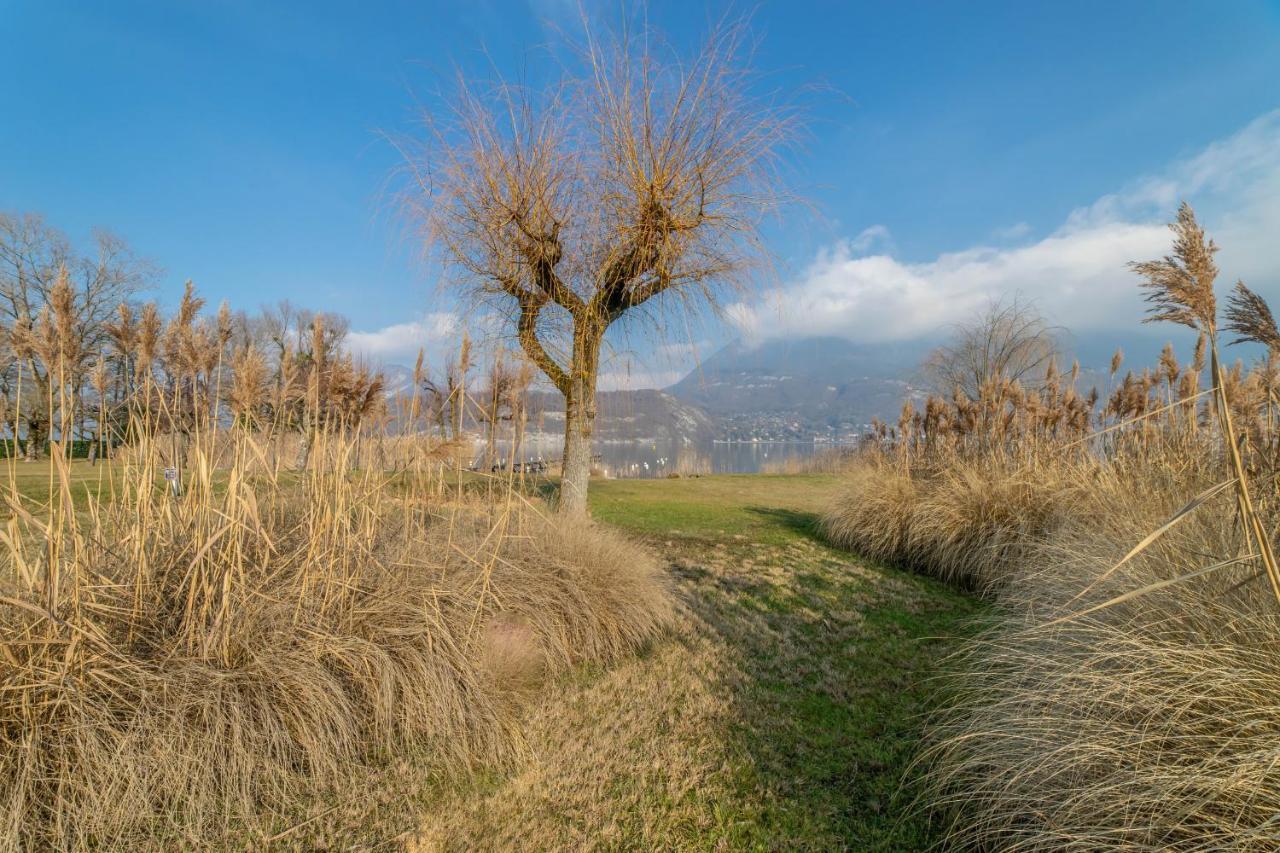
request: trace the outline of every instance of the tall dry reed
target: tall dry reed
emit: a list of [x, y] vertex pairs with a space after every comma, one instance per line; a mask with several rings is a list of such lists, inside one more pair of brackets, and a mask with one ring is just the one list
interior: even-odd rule
[[[1199, 343], [1185, 364], [1170, 346], [1153, 367], [1119, 376], [1124, 357], [1117, 351], [1107, 394], [1082, 394], [1052, 367], [1035, 393], [994, 376], [974, 397], [931, 398], [922, 411], [907, 410], [896, 427], [880, 426], [871, 455], [856, 470], [824, 521], [830, 537], [848, 547], [943, 577], [970, 581], [994, 597], [990, 626], [955, 658], [948, 680], [952, 701], [938, 717], [922, 764], [926, 777], [921, 800], [946, 820], [949, 845], [964, 849], [1063, 850], [1275, 850], [1280, 842], [1280, 616], [1271, 535], [1280, 519], [1277, 491], [1276, 366], [1280, 338], [1266, 303], [1240, 283], [1220, 313], [1215, 291], [1214, 247], [1185, 204], [1173, 224], [1174, 249], [1167, 258], [1134, 265], [1152, 304], [1150, 319], [1185, 324], [1199, 332]], [[1252, 366], [1225, 367], [1221, 348], [1225, 332], [1266, 347], [1267, 355]]]
[[[410, 827], [421, 789], [433, 780], [497, 765], [519, 752], [518, 703], [547, 676], [584, 662], [606, 663], [655, 638], [670, 617], [671, 604], [659, 566], [629, 543], [591, 526], [563, 527], [514, 490], [492, 490], [484, 502], [444, 488], [431, 448], [404, 453], [404, 463], [388, 471], [372, 453], [380, 382], [339, 353], [325, 352], [321, 335], [305, 358], [286, 354], [274, 373], [252, 349], [232, 350], [225, 317], [202, 319], [199, 299], [190, 288], [167, 325], [151, 306], [137, 319], [125, 309], [112, 337], [130, 367], [117, 412], [102, 419], [118, 425], [129, 450], [85, 479], [54, 443], [43, 500], [24, 493], [31, 474], [10, 460], [0, 597], [0, 849], [314, 846], [371, 842]], [[62, 359], [56, 302], [53, 315], [25, 339], [57, 376]], [[295, 457], [281, 452], [285, 436], [293, 436]]]

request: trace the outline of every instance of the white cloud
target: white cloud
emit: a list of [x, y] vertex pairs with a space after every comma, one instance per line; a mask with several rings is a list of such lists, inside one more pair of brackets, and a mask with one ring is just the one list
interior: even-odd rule
[[[1032, 298], [1054, 321], [1078, 330], [1132, 327], [1142, 315], [1141, 295], [1127, 263], [1167, 254], [1171, 238], [1165, 226], [1180, 199], [1189, 200], [1222, 249], [1218, 259], [1226, 281], [1242, 276], [1265, 296], [1280, 298], [1280, 255], [1273, 246], [1280, 231], [1280, 110], [1264, 115], [1234, 135], [1214, 143], [1200, 153], [1070, 213], [1057, 230], [1033, 243], [1007, 248], [977, 246], [914, 264], [894, 258], [887, 230], [878, 225], [822, 251], [797, 281], [764, 295], [759, 301], [730, 306], [729, 316], [747, 339], [836, 335], [869, 342], [910, 338], [927, 334], [974, 311], [993, 297], [1018, 292]], [[1029, 229], [1014, 226], [1000, 234], [1006, 238], [1024, 236]]]
[[995, 239], [1003, 241], [1016, 240], [1026, 236], [1031, 233], [1032, 229], [1028, 223], [1024, 222], [1019, 222], [1009, 226], [997, 229], [991, 234]]
[[390, 362], [413, 363], [420, 348], [426, 348], [430, 353], [437, 345], [454, 337], [459, 329], [458, 316], [451, 312], [432, 312], [412, 321], [395, 324], [373, 331], [353, 331], [348, 334], [347, 345], [355, 355], [377, 362]]
[[861, 232], [849, 243], [850, 249], [859, 254], [865, 254], [871, 251], [874, 247], [879, 246], [882, 251], [890, 254], [896, 250], [895, 246], [888, 228], [882, 225], [872, 225]]

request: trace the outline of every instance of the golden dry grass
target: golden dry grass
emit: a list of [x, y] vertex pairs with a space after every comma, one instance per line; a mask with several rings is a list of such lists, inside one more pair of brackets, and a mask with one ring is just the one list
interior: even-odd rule
[[951, 841], [965, 847], [1042, 850], [1083, 849], [1273, 850], [1280, 842], [1280, 615], [1256, 566], [1245, 563], [1166, 586], [1074, 620], [1053, 624], [1053, 620], [1119, 596], [1205, 568], [1207, 554], [1242, 554], [1243, 536], [1227, 521], [1207, 515], [1183, 523], [1104, 580], [1129, 547], [1177, 510], [1177, 493], [1147, 489], [1142, 481], [1121, 481], [1096, 492], [1106, 521], [1068, 524], [1039, 545], [1024, 577], [1003, 589], [999, 624], [955, 661], [955, 702], [939, 720], [928, 761], [933, 769], [933, 804], [951, 811]]
[[[417, 794], [435, 781], [507, 766], [524, 749], [519, 710], [547, 678], [581, 665], [608, 665], [656, 639], [672, 621], [673, 605], [663, 571], [645, 551], [591, 524], [564, 525], [501, 482], [480, 501], [456, 477], [446, 486], [439, 445], [422, 439], [387, 442], [368, 422], [380, 406], [380, 379], [325, 348], [319, 320], [312, 349], [298, 365], [283, 357], [270, 395], [251, 351], [235, 355], [236, 371], [226, 376], [224, 320], [199, 321], [200, 302], [189, 287], [176, 316], [163, 332], [153, 305], [139, 331], [121, 319], [122, 357], [137, 365], [121, 402], [130, 449], [102, 469], [92, 491], [54, 442], [42, 489], [25, 491], [15, 462], [3, 498], [11, 514], [0, 541], [0, 849], [149, 849], [370, 844], [414, 826]], [[18, 341], [60, 378], [68, 364], [63, 303]], [[68, 379], [48, 404], [67, 436], [75, 398]], [[378, 454], [389, 442], [399, 446], [394, 465]], [[218, 396], [225, 383], [233, 392], [229, 413]]]
[[[223, 616], [191, 629], [185, 589], [165, 583], [213, 542], [227, 504], [205, 498], [179, 530], [158, 521], [120, 531], [104, 522], [103, 542], [141, 537], [140, 549], [96, 550], [84, 562], [101, 584], [76, 617], [73, 598], [55, 621], [30, 598], [15, 599], [3, 610], [6, 668], [0, 727], [5, 734], [0, 759], [1, 847], [159, 846], [213, 843], [260, 844], [308, 817], [315, 805], [371, 791], [388, 763], [407, 760], [427, 776], [465, 774], [507, 761], [523, 742], [514, 716], [521, 700], [547, 676], [585, 662], [607, 664], [657, 637], [672, 615], [663, 577], [652, 558], [615, 535], [589, 527], [567, 528], [532, 512], [482, 506], [418, 508], [409, 517], [389, 505], [360, 525], [369, 538], [351, 565], [318, 550], [308, 514], [328, 510], [333, 483], [302, 484], [296, 493], [277, 497], [266, 522], [239, 541], [244, 561], [232, 581], [237, 595]], [[345, 826], [317, 819], [288, 834], [293, 844], [363, 831], [359, 824]], [[141, 589], [130, 581], [138, 552], [152, 564]], [[329, 518], [334, 528], [351, 519]]]
[[[907, 476], [900, 466], [873, 459], [851, 475], [823, 521], [827, 535], [844, 545], [954, 581], [972, 582], [998, 601], [994, 626], [949, 663], [949, 704], [937, 718], [921, 764], [931, 777], [921, 804], [945, 817], [948, 845], [963, 849], [1231, 849], [1272, 850], [1279, 844], [1280, 785], [1280, 611], [1237, 523], [1219, 458], [1151, 453], [1140, 459], [1040, 461], [1031, 471], [1010, 472], [999, 462], [954, 460], [949, 468]], [[1216, 485], [1219, 492], [1126, 562], [1121, 558], [1171, 520], [1195, 496]]]
[[[1185, 204], [1177, 216], [1173, 257], [1134, 266], [1144, 278], [1154, 317], [1186, 324], [1202, 332], [1189, 370], [1167, 348], [1157, 369], [1125, 377], [1100, 413], [1060, 388], [1033, 396], [995, 379], [974, 400], [932, 401], [921, 416], [906, 411], [897, 431], [881, 428], [882, 450], [851, 476], [845, 494], [828, 509], [824, 529], [839, 543], [951, 579], [972, 580], [998, 601], [994, 624], [954, 659], [947, 683], [953, 699], [939, 715], [921, 762], [930, 778], [920, 802], [946, 819], [948, 846], [979, 850], [1274, 850], [1280, 847], [1280, 621], [1272, 537], [1280, 511], [1277, 489], [1276, 335], [1269, 308], [1242, 285], [1230, 300], [1226, 328], [1269, 348], [1268, 356], [1250, 369], [1220, 367], [1213, 247]], [[1211, 397], [1197, 387], [1207, 370]]]
[[1076, 472], [1064, 480], [1043, 470], [1003, 464], [997, 460], [970, 462], [958, 458], [951, 464], [930, 472], [911, 472], [890, 460], [871, 457], [854, 467], [844, 478], [842, 491], [823, 516], [823, 531], [832, 542], [871, 557], [931, 574], [944, 580], [987, 593], [998, 591], [1021, 569], [1024, 545], [1035, 541], [1052, 527]]

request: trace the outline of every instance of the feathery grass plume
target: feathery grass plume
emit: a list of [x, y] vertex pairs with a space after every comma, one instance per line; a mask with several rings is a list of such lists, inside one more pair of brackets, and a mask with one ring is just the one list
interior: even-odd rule
[[1252, 291], [1241, 281], [1238, 281], [1228, 298], [1223, 329], [1235, 333], [1238, 337], [1230, 343], [1255, 342], [1264, 345], [1271, 351], [1280, 351], [1280, 333], [1267, 302]]
[[28, 327], [30, 336], [29, 343], [26, 348], [33, 353], [47, 368], [55, 368], [58, 363], [61, 350], [57, 323], [52, 317], [50, 305], [44, 305], [36, 317], [34, 324]]
[[9, 342], [16, 358], [20, 361], [28, 360], [33, 357], [35, 351], [34, 324], [26, 319], [18, 319], [9, 331]]
[[97, 397], [99, 428], [101, 428], [107, 402], [108, 390], [111, 384], [111, 376], [105, 354], [100, 352], [89, 375], [91, 385]]
[[55, 283], [49, 294], [48, 303], [52, 312], [53, 323], [57, 341], [57, 351], [56, 355], [57, 369], [68, 373], [78, 366], [83, 355], [81, 338], [77, 332], [77, 313], [74, 293], [67, 270], [64, 265], [59, 270]]
[[250, 428], [257, 428], [261, 422], [262, 410], [267, 400], [268, 371], [266, 363], [260, 350], [250, 342], [238, 349], [234, 357], [232, 367], [232, 383], [229, 400], [233, 413], [238, 421]]
[[[137, 346], [139, 331], [132, 307], [122, 302], [117, 309], [117, 321], [104, 323], [104, 329], [123, 372], [127, 372], [130, 361], [134, 358]], [[126, 377], [124, 392], [128, 397], [128, 381]]]
[[136, 357], [135, 368], [139, 379], [150, 374], [158, 354], [161, 343], [163, 325], [157, 304], [152, 302], [144, 305], [138, 325], [136, 341]]
[[195, 344], [192, 338], [198, 314], [204, 304], [204, 300], [196, 296], [193, 282], [189, 280], [184, 284], [184, 292], [177, 311], [165, 328], [161, 340], [162, 352], [167, 368], [177, 376], [184, 378], [191, 376], [198, 371], [198, 361]]
[[1181, 372], [1181, 368], [1173, 349], [1172, 343], [1166, 343], [1159, 358], [1160, 376], [1170, 388], [1177, 382]]
[[1123, 363], [1124, 355], [1121, 348], [1117, 348], [1112, 357], [1110, 363], [1110, 375], [1115, 377]]
[[901, 409], [898, 422], [898, 431], [903, 443], [908, 444], [912, 439], [912, 428], [914, 421], [915, 410], [910, 401], [906, 399]]
[[1203, 373], [1206, 367], [1206, 358], [1208, 337], [1203, 331], [1198, 335], [1193, 357], [1192, 370], [1198, 375]]
[[229, 304], [224, 300], [220, 305], [216, 320], [217, 337], [220, 345], [224, 346], [229, 343], [234, 333], [233, 319]]
[[411, 396], [409, 421], [415, 431], [418, 427], [418, 423], [421, 412], [421, 400], [420, 396], [427, 374], [425, 363], [425, 349], [420, 347], [417, 354], [413, 369], [412, 377], [413, 389]]
[[1189, 204], [1183, 202], [1179, 208], [1175, 222], [1169, 226], [1174, 233], [1174, 254], [1159, 260], [1131, 263], [1130, 267], [1144, 279], [1142, 286], [1147, 292], [1147, 301], [1152, 305], [1144, 322], [1170, 321], [1204, 331], [1216, 328], [1216, 301], [1214, 286], [1218, 271], [1213, 258], [1218, 248], [1199, 225]]
[[[1235, 481], [1239, 516], [1252, 541], [1276, 599], [1280, 602], [1280, 563], [1275, 556], [1269, 532], [1257, 513], [1240, 449], [1218, 351], [1216, 305], [1213, 287], [1218, 271], [1212, 259], [1218, 248], [1199, 225], [1190, 206], [1184, 202], [1179, 209], [1176, 222], [1170, 226], [1175, 235], [1173, 257], [1130, 265], [1145, 279], [1142, 283], [1152, 304], [1147, 320], [1168, 320], [1196, 328], [1207, 340], [1220, 431]], [[1234, 323], [1247, 329], [1266, 331], [1270, 310], [1241, 284], [1236, 291]]]

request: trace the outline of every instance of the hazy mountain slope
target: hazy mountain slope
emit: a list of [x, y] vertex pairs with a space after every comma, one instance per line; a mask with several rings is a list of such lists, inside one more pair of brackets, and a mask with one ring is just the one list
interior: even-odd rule
[[[599, 392], [597, 396], [596, 440], [606, 442], [645, 440], [682, 444], [703, 443], [719, 436], [717, 422], [702, 408], [659, 390]], [[563, 397], [557, 393], [537, 392], [530, 396], [530, 424], [550, 433], [563, 431], [564, 404]]]
[[[764, 439], [826, 437], [848, 438], [859, 434], [874, 417], [894, 422], [906, 397], [919, 398], [925, 392], [917, 367], [939, 338], [887, 344], [858, 344], [839, 338], [823, 337], [791, 341], [770, 341], [754, 347], [732, 342], [695, 367], [681, 380], [663, 391], [654, 390], [602, 392], [598, 395], [597, 438], [603, 442], [649, 440], [698, 444], [714, 438]], [[1106, 369], [1117, 346], [1126, 354], [1124, 370], [1153, 366], [1164, 343], [1172, 338], [1181, 361], [1190, 359], [1195, 338], [1177, 329], [1145, 329], [1120, 333], [1094, 332], [1061, 335], [1064, 374], [1075, 357], [1082, 364], [1082, 394], [1093, 384], [1104, 392], [1109, 386]], [[563, 400], [557, 392], [537, 391], [531, 395], [530, 428], [559, 433], [563, 427]], [[402, 365], [385, 365], [388, 393], [411, 393], [412, 371]], [[1237, 347], [1231, 357], [1253, 358], [1258, 353]]]
[[920, 343], [881, 345], [856, 344], [839, 338], [814, 338], [797, 341], [775, 341], [752, 347], [736, 343], [725, 347], [667, 390], [676, 397], [699, 406], [725, 420], [732, 431], [746, 438], [745, 431], [764, 432], [759, 437], [784, 437], [804, 433], [855, 430], [875, 417], [895, 417], [905, 396], [913, 392], [912, 376], [927, 347]]

